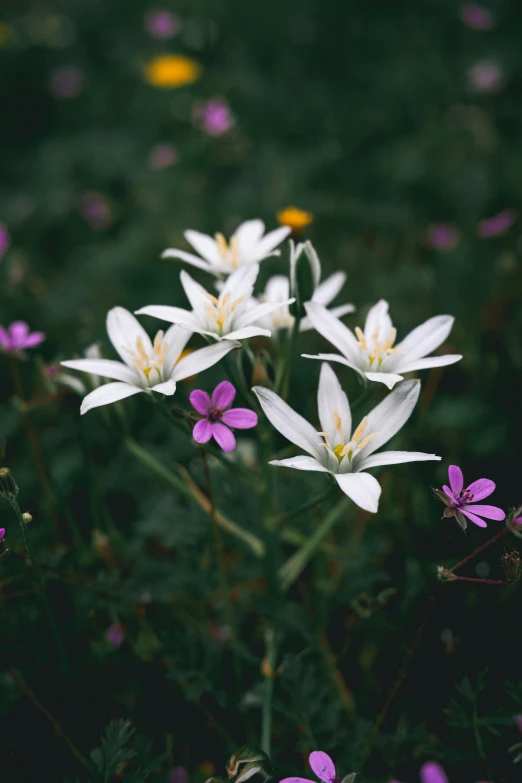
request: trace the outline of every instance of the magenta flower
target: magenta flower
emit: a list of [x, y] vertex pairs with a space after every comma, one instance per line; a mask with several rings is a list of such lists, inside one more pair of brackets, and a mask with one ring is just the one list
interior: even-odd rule
[[176, 163], [178, 156], [176, 148], [172, 145], [168, 144], [157, 144], [150, 150], [148, 158], [148, 164], [151, 169], [161, 170], [169, 167]]
[[45, 338], [45, 334], [41, 332], [30, 333], [28, 324], [21, 321], [14, 321], [7, 329], [0, 325], [0, 348], [7, 353], [16, 353], [28, 348], [34, 347], [41, 343]]
[[169, 783], [189, 783], [189, 778], [187, 772], [184, 767], [179, 766], [174, 768], [169, 779]]
[[449, 223], [435, 223], [428, 226], [426, 233], [426, 240], [428, 245], [434, 249], [444, 251], [453, 249], [459, 244], [460, 238], [460, 233], [456, 227]]
[[0, 260], [9, 248], [11, 243], [10, 237], [7, 228], [4, 224], [0, 223]]
[[472, 29], [486, 31], [491, 30], [495, 24], [495, 20], [494, 16], [490, 10], [476, 4], [467, 4], [460, 7], [459, 14], [460, 18], [466, 25]]
[[125, 637], [125, 630], [124, 626], [120, 623], [115, 623], [108, 628], [105, 632], [105, 636], [111, 645], [118, 648], [123, 644]]
[[[443, 768], [437, 762], [427, 762], [422, 767], [420, 771], [420, 779], [421, 783], [449, 783], [449, 780]], [[390, 781], [390, 783], [398, 783], [398, 781]]]
[[222, 381], [214, 390], [211, 398], [204, 390], [193, 390], [190, 395], [190, 401], [195, 410], [204, 417], [197, 422], [193, 430], [193, 437], [196, 442], [202, 444], [208, 442], [213, 436], [220, 447], [227, 452], [233, 451], [237, 444], [234, 435], [229, 428], [248, 429], [256, 426], [258, 422], [257, 414], [249, 409], [240, 408], [230, 409], [236, 393], [234, 386], [229, 381]]
[[[340, 783], [341, 779], [337, 774], [334, 762], [328, 754], [322, 751], [313, 751], [309, 757], [309, 763], [315, 775], [324, 783]], [[315, 783], [305, 778], [298, 777], [290, 777], [282, 780], [278, 783]], [[343, 778], [343, 783], [352, 783], [355, 776], [355, 772]]]
[[83, 194], [80, 201], [80, 212], [84, 220], [93, 230], [102, 231], [108, 228], [112, 221], [111, 207], [108, 200], [104, 194], [93, 191], [88, 191]]
[[196, 104], [193, 111], [193, 117], [194, 123], [202, 129], [206, 134], [213, 136], [218, 136], [222, 135], [232, 128], [234, 124], [234, 120], [227, 102], [221, 99], [216, 98], [208, 101], [202, 104]]
[[469, 69], [468, 76], [471, 89], [478, 93], [497, 93], [503, 88], [505, 79], [503, 67], [497, 62], [493, 60], [479, 60]]
[[150, 36], [157, 39], [169, 39], [175, 36], [181, 26], [179, 18], [167, 10], [161, 9], [153, 9], [148, 12], [145, 17], [145, 26]]
[[446, 505], [444, 512], [445, 517], [455, 517], [461, 528], [465, 530], [468, 526], [465, 517], [481, 528], [485, 528], [488, 524], [480, 517], [500, 521], [505, 520], [505, 513], [500, 508], [489, 505], [477, 504], [477, 502], [489, 496], [497, 488], [493, 481], [483, 478], [476, 480], [463, 490], [464, 482], [462, 471], [458, 466], [450, 465], [448, 471], [450, 486], [444, 485], [442, 490], [436, 490], [436, 494]]
[[518, 212], [513, 209], [505, 209], [493, 217], [482, 220], [477, 225], [476, 230], [479, 237], [484, 238], [489, 238], [503, 235], [512, 227], [518, 218]]
[[514, 720], [515, 724], [520, 732], [522, 732], [522, 714], [521, 714], [514, 716]]
[[84, 88], [85, 84], [85, 77], [83, 71], [74, 66], [64, 66], [56, 69], [51, 72], [49, 83], [49, 87], [52, 94], [56, 97], [62, 99], [71, 99], [80, 95]]
[[5, 528], [0, 528], [0, 542], [5, 536], [6, 531]]

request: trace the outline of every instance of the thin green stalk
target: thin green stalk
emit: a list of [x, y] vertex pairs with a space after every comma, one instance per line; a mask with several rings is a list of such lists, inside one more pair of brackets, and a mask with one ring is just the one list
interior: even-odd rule
[[286, 353], [284, 361], [279, 364], [278, 369], [278, 374], [275, 381], [275, 391], [284, 398], [287, 398], [291, 370], [297, 351], [300, 329], [300, 325], [301, 319], [299, 315], [295, 317], [288, 341]]
[[275, 528], [276, 528], [301, 515], [325, 501], [334, 494], [336, 490], [336, 484], [330, 484], [327, 489], [310, 500], [307, 501], [291, 511], [282, 513], [275, 517], [272, 523]]
[[289, 588], [297, 579], [322, 543], [324, 539], [331, 531], [339, 520], [346, 512], [351, 502], [349, 498], [344, 497], [330, 512], [324, 521], [300, 549], [295, 552], [279, 570], [279, 575], [282, 592], [286, 592]]
[[261, 741], [260, 742], [261, 748], [269, 757], [271, 753], [272, 713], [272, 705], [274, 689], [276, 651], [274, 639], [274, 632], [272, 627], [267, 627], [265, 634], [265, 657], [263, 663], [265, 678], [262, 707]]

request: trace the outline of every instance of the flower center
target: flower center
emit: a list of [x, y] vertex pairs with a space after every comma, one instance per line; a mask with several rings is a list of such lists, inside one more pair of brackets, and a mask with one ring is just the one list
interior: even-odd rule
[[218, 332], [222, 331], [227, 321], [234, 312], [238, 305], [244, 301], [245, 297], [243, 295], [230, 303], [231, 293], [227, 292], [220, 295], [219, 299], [207, 292], [203, 292], [209, 301], [205, 303], [205, 310], [210, 322], [211, 328], [216, 327]]
[[399, 349], [393, 347], [396, 339], [397, 331], [394, 327], [389, 329], [383, 334], [381, 334], [382, 329], [377, 326], [370, 338], [367, 338], [362, 330], [356, 326], [355, 331], [359, 348], [365, 353], [371, 369], [379, 369], [387, 356], [397, 353], [404, 353]]
[[236, 237], [232, 236], [228, 244], [222, 233], [216, 233], [215, 238], [217, 245], [218, 252], [224, 263], [231, 266], [234, 270], [238, 268], [240, 260], [240, 252], [239, 243]]
[[356, 429], [347, 444], [342, 427], [342, 421], [338, 412], [334, 410], [332, 416], [335, 428], [339, 434], [341, 442], [332, 448], [328, 434], [324, 432], [317, 433], [326, 439], [322, 445], [335, 455], [340, 463], [346, 456], [350, 462], [374, 437], [377, 433], [375, 432], [365, 435], [368, 425], [368, 417], [364, 417]]
[[212, 409], [209, 414], [208, 417], [210, 421], [214, 423], [215, 422], [219, 421], [222, 417], [223, 413], [220, 409]]
[[161, 329], [155, 336], [153, 346], [152, 355], [149, 355], [145, 349], [141, 337], [136, 338], [136, 347], [135, 352], [131, 352], [132, 358], [137, 369], [142, 372], [149, 385], [153, 385], [162, 380], [162, 370], [168, 349], [168, 343], [164, 339], [164, 333]]

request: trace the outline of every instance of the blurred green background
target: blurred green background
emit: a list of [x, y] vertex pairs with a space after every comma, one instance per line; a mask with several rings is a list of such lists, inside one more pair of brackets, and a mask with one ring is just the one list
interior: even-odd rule
[[[19, 367], [25, 396], [37, 402], [28, 413], [51, 489], [43, 491], [5, 356], [1, 357], [0, 448], [20, 487], [21, 505], [35, 517], [31, 531], [40, 561], [47, 566], [47, 591], [73, 665], [72, 683], [60, 670], [56, 650], [35, 594], [8, 597], [31, 588], [23, 562], [8, 554], [0, 558], [2, 665], [0, 688], [1, 781], [88, 779], [35, 701], [46, 707], [86, 756], [111, 718], [130, 718], [140, 734], [136, 759], [150, 771], [142, 780], [167, 781], [173, 766], [183, 766], [200, 782], [242, 742], [258, 742], [265, 591], [259, 564], [234, 541], [225, 540], [242, 640], [241, 677], [234, 672], [208, 546], [209, 518], [132, 460], [107, 422], [123, 426], [116, 413], [79, 417], [79, 397], [52, 389], [44, 370], [97, 341], [111, 357], [105, 334], [106, 311], [117, 304], [132, 310], [150, 303], [185, 305], [177, 261], [159, 259], [165, 247], [184, 247], [183, 230], [231, 233], [242, 220], [260, 217], [273, 229], [278, 211], [293, 203], [315, 218], [304, 234], [316, 246], [326, 274], [340, 268], [349, 274], [342, 298], [358, 307], [347, 323], [361, 326], [367, 308], [386, 297], [400, 337], [432, 314], [451, 313], [456, 319], [447, 352], [464, 354], [462, 363], [423, 374], [423, 395], [399, 446], [442, 454], [442, 461], [383, 470], [380, 513], [370, 519], [358, 509], [336, 533], [332, 555], [312, 567], [281, 609], [286, 664], [275, 691], [274, 758], [283, 774], [303, 774], [305, 753], [319, 747], [332, 753], [344, 773], [353, 770], [422, 617], [443, 555], [444, 531], [430, 487], [443, 484], [448, 463], [460, 464], [469, 480], [485, 475], [498, 483], [493, 502], [506, 508], [520, 504], [522, 314], [520, 209], [522, 200], [522, 6], [490, 0], [482, 17], [449, 0], [331, 0], [146, 2], [142, 0], [70, 0], [62, 2], [3, 2], [0, 26], [0, 222], [2, 229], [0, 323], [24, 320], [48, 337]], [[519, 596], [515, 588], [446, 585], [405, 683], [382, 728], [362, 780], [416, 782], [421, 761], [437, 757], [459, 783], [520, 780], [506, 750], [518, 739], [512, 716], [521, 710]], [[201, 469], [191, 444], [177, 437], [144, 399], [125, 401], [126, 427], [165, 464], [184, 463], [199, 482]], [[491, 720], [482, 730], [483, 760], [474, 727], [445, 712], [465, 676], [473, 682], [488, 667], [479, 710]], [[203, 66], [198, 80], [174, 90], [148, 83], [146, 65], [163, 53], [188, 56]], [[214, 465], [220, 505], [257, 532], [256, 496]], [[315, 422], [315, 395], [319, 366], [301, 359], [292, 378], [291, 403]], [[276, 476], [277, 506], [284, 509], [321, 490], [320, 476]], [[219, 134], [206, 131], [200, 113], [209, 99], [228, 106], [230, 128]], [[450, 556], [462, 557], [485, 540], [487, 532], [451, 530]], [[362, 618], [358, 595], [374, 596], [391, 586], [398, 591], [383, 608]], [[502, 541], [470, 575], [501, 579]], [[22, 552], [20, 536], [4, 502], [1, 517], [13, 552]], [[262, 263], [261, 280], [287, 269], [287, 251]], [[125, 626], [125, 642], [116, 650], [104, 633], [115, 624]], [[313, 513], [293, 523], [306, 536], [319, 520]], [[327, 346], [312, 332], [301, 342], [311, 354]], [[224, 376], [219, 367], [204, 376], [207, 389]], [[336, 367], [349, 392], [357, 392], [352, 375]], [[331, 659], [350, 694], [332, 676]], [[13, 669], [27, 685], [25, 692], [13, 678]]]

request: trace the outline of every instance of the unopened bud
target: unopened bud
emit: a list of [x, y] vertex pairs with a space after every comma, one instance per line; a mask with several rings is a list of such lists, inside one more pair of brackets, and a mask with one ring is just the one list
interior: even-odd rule
[[24, 512], [22, 515], [22, 519], [25, 524], [27, 524], [33, 521], [33, 519], [32, 515], [28, 512]]
[[518, 551], [514, 550], [511, 552], [506, 552], [502, 557], [502, 562], [506, 575], [507, 580], [510, 582], [515, 582], [519, 580], [522, 570], [522, 560]]
[[9, 500], [14, 499], [18, 493], [18, 487], [9, 468], [3, 467], [0, 470], [0, 495]]
[[290, 260], [290, 295], [296, 298], [296, 302], [289, 306], [292, 315], [302, 317], [306, 315], [303, 304], [311, 300], [320, 280], [321, 274], [321, 266], [317, 254], [310, 241], [303, 243], [298, 243], [296, 247], [291, 241]]
[[272, 767], [270, 759], [266, 753], [257, 747], [244, 745], [231, 756], [227, 764], [227, 771], [229, 779], [235, 779], [235, 783], [240, 783], [258, 774], [262, 776], [265, 781], [271, 777], [272, 773]]

